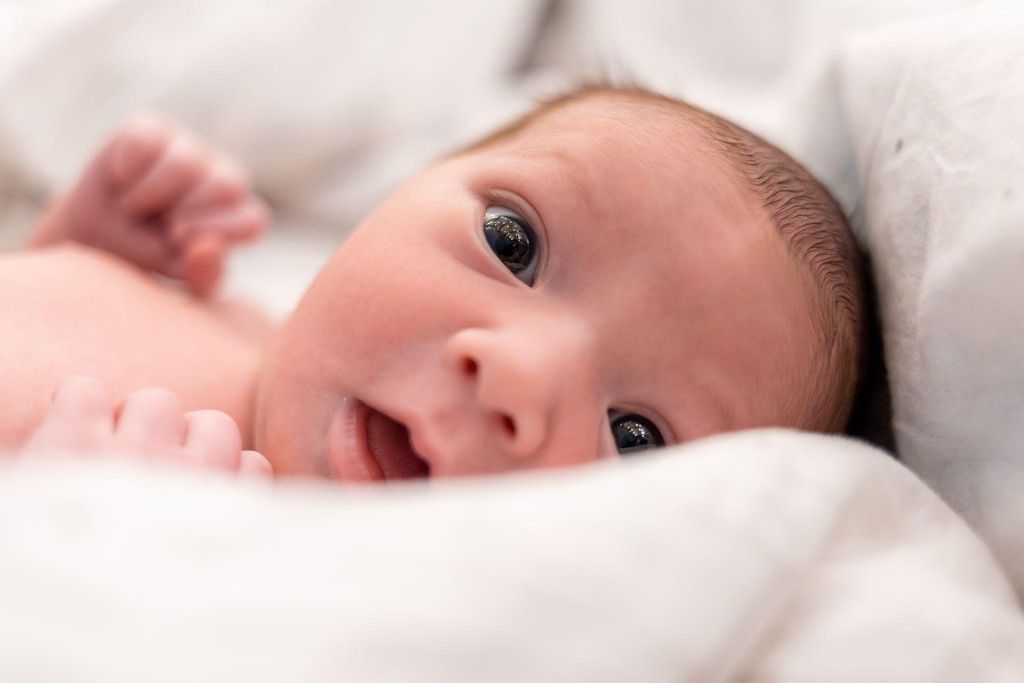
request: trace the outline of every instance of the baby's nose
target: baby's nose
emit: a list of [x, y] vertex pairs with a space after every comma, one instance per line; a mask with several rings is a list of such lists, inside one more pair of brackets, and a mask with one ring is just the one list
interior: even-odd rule
[[469, 388], [471, 401], [475, 402], [485, 424], [485, 430], [497, 443], [501, 451], [516, 460], [529, 460], [542, 448], [549, 435], [559, 393], [557, 385], [557, 363], [552, 349], [544, 349], [539, 340], [526, 339], [508, 330], [465, 329], [455, 334], [448, 341], [444, 350], [446, 363]]

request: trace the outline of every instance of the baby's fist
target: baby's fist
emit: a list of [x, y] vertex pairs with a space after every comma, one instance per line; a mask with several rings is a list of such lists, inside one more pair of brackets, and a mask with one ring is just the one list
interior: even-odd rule
[[219, 282], [226, 249], [232, 244], [256, 238], [266, 230], [269, 214], [263, 202], [253, 192], [244, 171], [232, 160], [169, 119], [151, 115], [137, 117], [127, 122], [90, 162], [72, 190], [56, 202], [40, 224], [33, 242], [38, 245], [69, 239], [107, 250], [146, 268], [183, 281], [197, 294], [209, 295]]
[[242, 451], [242, 441], [237, 425], [231, 417], [221, 411], [203, 410], [183, 413], [179, 396], [166, 389], [150, 388], [132, 392], [118, 407], [114, 406], [104, 385], [91, 377], [74, 376], [64, 382], [55, 393], [52, 404], [43, 421], [23, 449], [25, 456], [55, 451], [92, 455], [111, 452], [177, 460], [203, 467], [269, 476], [272, 470], [265, 458], [256, 451]]

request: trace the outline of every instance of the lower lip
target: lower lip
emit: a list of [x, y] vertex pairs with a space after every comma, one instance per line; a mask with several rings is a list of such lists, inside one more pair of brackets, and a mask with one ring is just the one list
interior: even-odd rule
[[365, 404], [353, 397], [343, 397], [341, 404], [333, 416], [328, 432], [328, 457], [332, 474], [336, 479], [353, 482], [373, 482], [383, 480], [384, 475], [379, 464], [371, 453], [368, 445], [366, 424], [369, 410]]

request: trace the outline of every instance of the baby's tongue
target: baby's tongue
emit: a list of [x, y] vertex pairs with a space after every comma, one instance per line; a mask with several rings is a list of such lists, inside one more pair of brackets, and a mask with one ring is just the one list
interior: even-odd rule
[[411, 448], [407, 429], [401, 424], [370, 408], [366, 424], [368, 447], [380, 466], [386, 480], [426, 477], [429, 475], [429, 468], [426, 462], [419, 458]]

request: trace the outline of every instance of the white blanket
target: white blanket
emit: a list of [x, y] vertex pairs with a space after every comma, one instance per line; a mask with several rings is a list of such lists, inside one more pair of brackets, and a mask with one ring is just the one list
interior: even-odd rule
[[4, 679], [22, 681], [293, 681], [316, 680], [391, 681], [715, 681], [729, 679], [811, 681], [1024, 681], [1024, 623], [1009, 587], [984, 546], [939, 499], [887, 455], [850, 440], [766, 430], [719, 437], [636, 460], [562, 472], [369, 491], [304, 485], [241, 485], [227, 479], [126, 463], [33, 462], [0, 469], [0, 653]]

